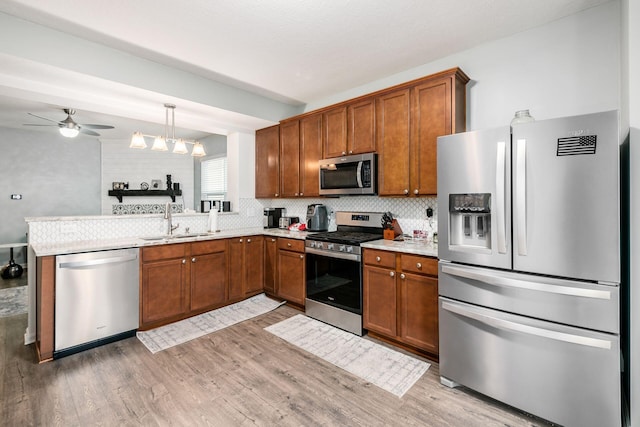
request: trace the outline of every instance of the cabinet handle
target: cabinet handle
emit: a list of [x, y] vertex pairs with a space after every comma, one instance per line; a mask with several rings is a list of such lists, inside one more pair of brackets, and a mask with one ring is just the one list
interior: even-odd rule
[[353, 154], [353, 150], [349, 150], [349, 154]]
[[344, 151], [342, 151], [342, 155], [345, 155], [347, 153]]
[[195, 263], [196, 262], [196, 258], [194, 256], [191, 260], [192, 263]]
[[298, 195], [303, 196], [303, 193], [302, 192]]
[[382, 261], [381, 260], [380, 256], [376, 256], [376, 261], [378, 262]]
[[293, 194], [297, 197], [298, 195], [297, 191], [296, 193]]
[[243, 241], [243, 239], [239, 239], [239, 242], [242, 243]]
[[395, 277], [395, 272], [393, 271], [390, 272], [390, 277]]
[[287, 243], [287, 247], [291, 247], [293, 245], [291, 243]]
[[275, 242], [277, 240], [273, 238], [272, 237], [271, 242]]
[[401, 273], [400, 276], [401, 279], [405, 279], [405, 277], [406, 277], [404, 273]]
[[419, 194], [419, 190], [417, 189], [415, 189], [414, 192], [415, 195], [418, 195]]
[[404, 189], [404, 193], [405, 195], [409, 194], [409, 190], [408, 189]]
[[419, 261], [417, 264], [416, 262], [416, 267], [419, 269], [423, 268], [422, 267], [422, 265]]
[[275, 197], [279, 197], [279, 194], [277, 193], [275, 193]]
[[247, 243], [251, 243], [251, 239], [247, 239]]
[[299, 256], [301, 260], [302, 259], [304, 258], [304, 255], [301, 255]]
[[182, 264], [186, 264], [186, 259], [183, 259], [182, 262]]

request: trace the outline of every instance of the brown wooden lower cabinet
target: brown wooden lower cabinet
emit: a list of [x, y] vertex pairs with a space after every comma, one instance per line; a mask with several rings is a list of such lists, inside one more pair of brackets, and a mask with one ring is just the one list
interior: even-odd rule
[[305, 302], [306, 284], [305, 274], [306, 274], [304, 247], [304, 240], [278, 238], [277, 263], [277, 277], [275, 295], [303, 307]]
[[191, 284], [190, 307], [191, 311], [199, 311], [224, 304], [227, 300], [227, 293], [228, 274], [227, 263], [227, 242], [224, 240], [213, 240], [209, 241], [191, 243]]
[[364, 328], [376, 334], [434, 356], [438, 356], [438, 295], [437, 262], [436, 258], [369, 249], [364, 249], [363, 284], [363, 316]]
[[262, 292], [264, 279], [263, 255], [264, 247], [264, 237], [260, 235], [229, 239], [229, 300], [239, 300]]
[[267, 236], [265, 237], [264, 254], [264, 292], [271, 294], [275, 294], [277, 275], [277, 238]]

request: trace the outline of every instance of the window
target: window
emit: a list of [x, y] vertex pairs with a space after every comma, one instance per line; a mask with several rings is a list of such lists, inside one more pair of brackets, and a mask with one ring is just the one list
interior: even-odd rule
[[227, 157], [218, 157], [202, 161], [201, 164], [201, 200], [225, 200], [227, 189]]

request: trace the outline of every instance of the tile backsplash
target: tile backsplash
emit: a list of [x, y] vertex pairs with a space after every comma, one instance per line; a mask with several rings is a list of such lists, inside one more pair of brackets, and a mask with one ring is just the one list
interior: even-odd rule
[[[404, 232], [409, 233], [415, 229], [423, 229], [427, 226], [426, 209], [430, 207], [434, 210], [434, 217], [432, 221], [433, 230], [437, 230], [437, 201], [435, 197], [413, 198], [382, 198], [371, 196], [307, 199], [255, 199], [251, 198], [241, 199], [235, 212], [218, 214], [218, 228], [222, 230], [262, 227], [263, 207], [285, 207], [287, 216], [298, 216], [303, 222], [306, 217], [307, 204], [324, 203], [333, 212], [338, 211], [391, 212], [398, 221]], [[136, 215], [112, 215], [77, 217], [28, 218], [29, 240], [31, 244], [57, 243], [103, 239], [112, 239], [165, 234], [167, 225], [162, 213], [154, 214], [141, 213]], [[174, 225], [180, 224], [175, 233], [184, 233], [187, 226], [193, 232], [207, 232], [208, 215], [199, 213], [177, 213], [182, 209], [182, 205], [176, 204], [172, 208]], [[330, 229], [335, 229], [335, 215], [331, 215]], [[142, 210], [147, 208], [143, 205], [137, 207], [132, 205], [131, 209]]]

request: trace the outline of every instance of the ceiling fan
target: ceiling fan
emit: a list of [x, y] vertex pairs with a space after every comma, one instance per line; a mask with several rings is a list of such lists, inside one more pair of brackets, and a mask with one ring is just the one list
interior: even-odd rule
[[61, 121], [54, 120], [31, 113], [27, 113], [30, 115], [45, 120], [56, 123], [56, 125], [50, 124], [23, 124], [26, 126], [58, 126], [60, 132], [63, 136], [71, 138], [76, 137], [80, 133], [81, 133], [93, 136], [100, 136], [100, 134], [90, 129], [112, 129], [115, 127], [110, 125], [90, 124], [79, 124], [74, 121], [71, 116], [75, 114], [76, 111], [72, 109], [62, 109], [67, 114], [67, 118]]

